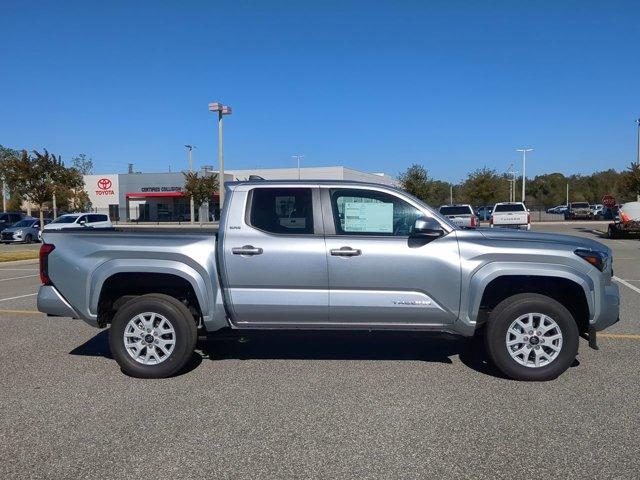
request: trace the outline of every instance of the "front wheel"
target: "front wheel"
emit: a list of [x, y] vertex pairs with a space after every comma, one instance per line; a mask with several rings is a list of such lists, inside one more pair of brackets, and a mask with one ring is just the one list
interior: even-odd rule
[[574, 361], [578, 351], [579, 332], [573, 316], [563, 305], [551, 298], [543, 295], [530, 293], [515, 295], [504, 300], [493, 309], [488, 322], [485, 343], [489, 356], [498, 369], [510, 378], [531, 381], [542, 381], [554, 379], [568, 369]]
[[176, 300], [167, 298], [163, 295], [149, 294], [132, 299], [119, 309], [113, 319], [109, 333], [109, 344], [113, 355], [124, 373], [135, 377], [146, 378], [164, 378], [174, 374], [184, 367], [193, 354], [197, 338], [196, 324], [192, 316], [185, 307], [181, 307]]

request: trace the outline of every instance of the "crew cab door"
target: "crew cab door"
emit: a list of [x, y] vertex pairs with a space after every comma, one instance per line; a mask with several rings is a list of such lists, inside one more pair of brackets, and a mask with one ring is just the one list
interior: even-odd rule
[[398, 195], [369, 187], [357, 188], [321, 188], [323, 212], [325, 222], [326, 248], [329, 276], [329, 322], [346, 326], [374, 324], [405, 327], [450, 324], [458, 317], [460, 297], [460, 266], [458, 244], [454, 230], [436, 239], [417, 238], [410, 235], [416, 218], [433, 215], [428, 209], [423, 210], [408, 198], [402, 198]]
[[228, 308], [234, 323], [240, 326], [263, 325], [284, 326], [293, 324], [326, 323], [328, 319], [328, 273], [318, 187], [282, 187], [270, 185], [262, 187], [252, 186], [238, 186], [233, 193], [223, 221], [222, 252], [223, 280]]

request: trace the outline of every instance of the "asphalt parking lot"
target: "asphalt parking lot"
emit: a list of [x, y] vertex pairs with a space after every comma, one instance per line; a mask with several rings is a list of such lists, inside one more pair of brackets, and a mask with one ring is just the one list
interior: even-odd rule
[[[613, 248], [615, 273], [621, 284], [621, 321], [599, 337], [600, 351], [592, 351], [582, 339], [577, 363], [557, 380], [545, 383], [518, 383], [501, 377], [472, 340], [434, 339], [423, 334], [387, 333], [331, 334], [287, 333], [255, 334], [242, 337], [230, 334], [199, 343], [199, 354], [182, 374], [166, 380], [139, 380], [124, 376], [108, 353], [107, 332], [94, 329], [77, 320], [49, 318], [35, 312], [35, 296], [39, 282], [36, 262], [0, 264], [0, 478], [355, 478], [636, 478], [640, 462], [640, 356], [640, 240], [599, 240]], [[601, 224], [537, 225], [534, 229], [598, 238]]]

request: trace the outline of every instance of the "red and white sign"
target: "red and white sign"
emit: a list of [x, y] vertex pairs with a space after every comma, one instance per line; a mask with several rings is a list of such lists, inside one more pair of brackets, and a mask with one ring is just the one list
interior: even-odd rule
[[115, 192], [112, 189], [112, 181], [108, 178], [101, 178], [96, 181], [98, 189], [94, 192], [98, 196], [115, 196]]
[[615, 206], [616, 202], [615, 198], [613, 196], [609, 195], [605, 195], [602, 199], [602, 203], [605, 207], [609, 208], [613, 208]]

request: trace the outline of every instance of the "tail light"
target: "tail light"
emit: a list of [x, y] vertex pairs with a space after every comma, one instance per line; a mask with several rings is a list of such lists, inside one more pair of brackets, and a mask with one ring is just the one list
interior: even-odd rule
[[489, 218], [489, 224], [492, 225], [493, 225], [493, 216], [492, 214]]
[[531, 222], [531, 216], [529, 212], [527, 215], [527, 223], [530, 224]]
[[54, 244], [49, 244], [43, 243], [40, 248], [39, 255], [39, 260], [40, 278], [42, 285], [52, 285], [51, 281], [48, 275], [48, 256], [55, 248]]
[[477, 227], [477, 220], [475, 216], [472, 216], [471, 218], [471, 222], [470, 226], [473, 227]]

